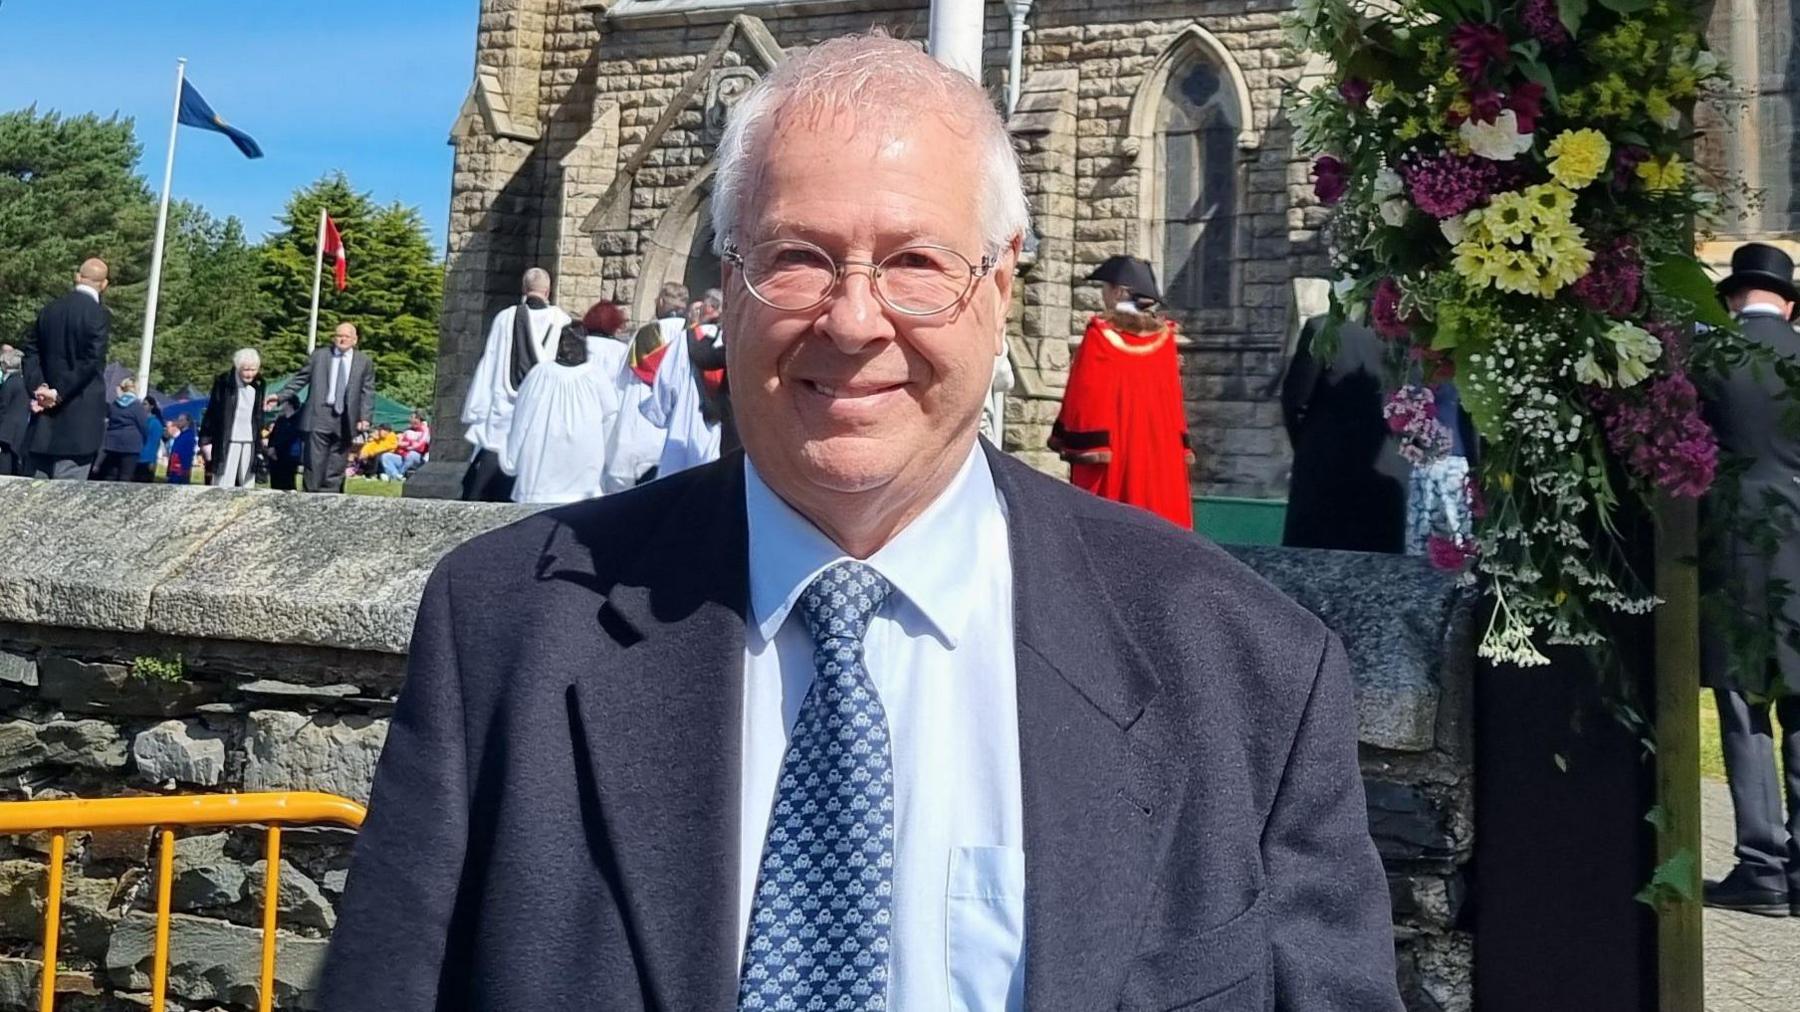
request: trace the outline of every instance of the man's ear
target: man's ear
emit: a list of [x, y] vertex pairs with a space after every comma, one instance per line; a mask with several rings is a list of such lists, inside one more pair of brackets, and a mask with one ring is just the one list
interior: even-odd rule
[[999, 325], [996, 329], [995, 340], [995, 356], [1007, 353], [1006, 333], [1016, 274], [1016, 269], [1023, 242], [1023, 235], [1015, 235], [1000, 254], [997, 262], [990, 273], [999, 299], [998, 314]]

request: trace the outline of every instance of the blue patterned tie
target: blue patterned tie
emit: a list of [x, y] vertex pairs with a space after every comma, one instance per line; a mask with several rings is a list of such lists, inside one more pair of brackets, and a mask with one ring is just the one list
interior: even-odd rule
[[886, 1010], [887, 1004], [894, 840], [893, 780], [887, 716], [863, 662], [863, 641], [871, 619], [893, 589], [877, 572], [860, 562], [833, 564], [807, 587], [799, 604], [814, 642], [815, 679], [801, 707], [783, 764], [754, 898], [739, 994], [739, 1010]]

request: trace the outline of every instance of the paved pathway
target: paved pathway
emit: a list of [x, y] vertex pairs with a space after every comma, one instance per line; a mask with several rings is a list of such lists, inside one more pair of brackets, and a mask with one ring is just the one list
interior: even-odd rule
[[[1705, 914], [1706, 1012], [1795, 1012], [1800, 1009], [1800, 919], [1780, 919], [1708, 909]], [[1729, 796], [1723, 782], [1702, 779], [1703, 840], [1703, 862], [1705, 877], [1717, 879], [1728, 873], [1733, 863], [1733, 829]]]

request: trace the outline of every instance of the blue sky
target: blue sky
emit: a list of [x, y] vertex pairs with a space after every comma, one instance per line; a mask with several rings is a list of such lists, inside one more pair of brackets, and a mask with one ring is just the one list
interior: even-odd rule
[[219, 114], [257, 139], [267, 157], [246, 161], [224, 136], [182, 127], [177, 152], [174, 195], [202, 204], [216, 215], [238, 215], [254, 239], [274, 227], [274, 218], [293, 189], [338, 168], [379, 202], [401, 201], [421, 210], [441, 251], [448, 208], [452, 153], [446, 138], [472, 77], [477, 0], [88, 0], [3, 0], [0, 4], [0, 111], [36, 104], [41, 111], [117, 113], [135, 118], [144, 156], [140, 169], [155, 190], [161, 184], [177, 57], [187, 56], [189, 78]]

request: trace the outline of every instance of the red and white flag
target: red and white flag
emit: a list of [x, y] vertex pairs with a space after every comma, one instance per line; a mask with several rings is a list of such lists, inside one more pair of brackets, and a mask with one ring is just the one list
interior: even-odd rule
[[348, 275], [347, 256], [345, 245], [334, 221], [327, 215], [325, 222], [325, 240], [323, 246], [323, 253], [334, 261], [335, 283], [337, 290], [342, 291], [347, 288]]

